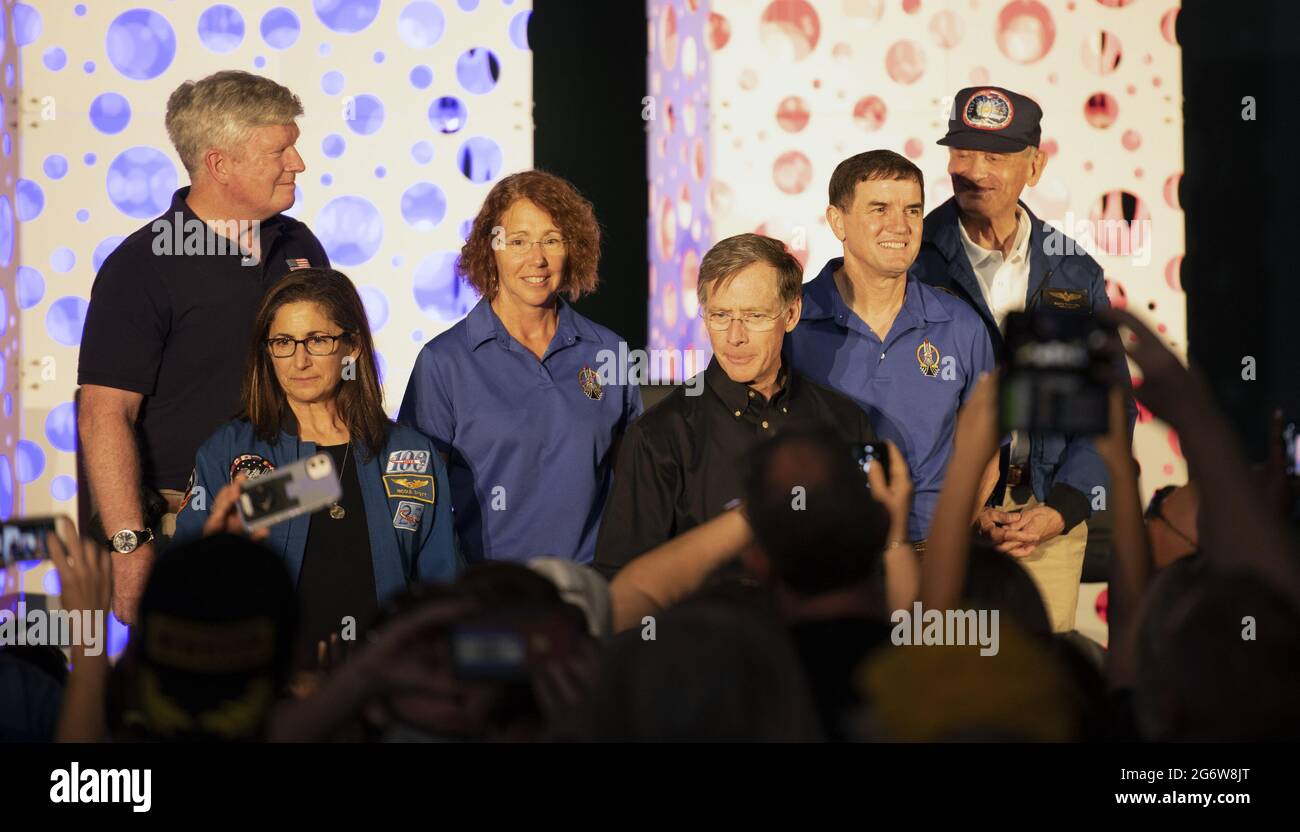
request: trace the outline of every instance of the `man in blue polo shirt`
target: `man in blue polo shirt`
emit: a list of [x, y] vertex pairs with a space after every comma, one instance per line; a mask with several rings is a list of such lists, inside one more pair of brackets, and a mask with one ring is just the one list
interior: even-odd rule
[[[814, 380], [849, 396], [865, 409], [881, 439], [892, 441], [903, 453], [915, 483], [908, 533], [913, 542], [926, 539], [952, 448], [957, 412], [982, 374], [994, 368], [990, 338], [979, 316], [957, 297], [921, 283], [907, 275], [922, 242], [923, 181], [920, 169], [903, 157], [888, 150], [874, 150], [842, 161], [831, 177], [827, 223], [843, 245], [844, 257], [830, 260], [815, 279], [804, 285], [802, 320], [787, 339], [792, 366]], [[986, 473], [985, 496], [996, 480], [996, 458]]]
[[[1042, 110], [1034, 100], [1001, 87], [970, 87], [957, 92], [947, 134], [938, 144], [947, 146], [954, 197], [926, 216], [921, 250], [912, 273], [923, 282], [947, 289], [965, 300], [981, 317], [999, 354], [1004, 350], [1002, 331], [1007, 314], [1035, 308], [1085, 316], [1109, 307], [1102, 268], [1083, 248], [1039, 220], [1018, 200], [1024, 188], [1038, 183], [1048, 159], [1039, 148]], [[1040, 588], [1055, 630], [1066, 631], [1073, 627], [1092, 505], [1109, 483], [1107, 470], [1088, 436], [1017, 432], [1013, 436], [1004, 461], [1005, 486], [980, 513], [980, 526], [1002, 550], [1018, 557]], [[1120, 359], [1116, 369], [1127, 382], [1127, 363]], [[1130, 431], [1137, 409], [1130, 404]]]

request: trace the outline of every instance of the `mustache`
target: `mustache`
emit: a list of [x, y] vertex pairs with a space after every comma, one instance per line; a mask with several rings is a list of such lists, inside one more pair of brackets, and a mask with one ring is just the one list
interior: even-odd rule
[[976, 191], [989, 190], [989, 188], [984, 187], [973, 181], [965, 177], [958, 175], [952, 175], [953, 184], [955, 192], [964, 191]]

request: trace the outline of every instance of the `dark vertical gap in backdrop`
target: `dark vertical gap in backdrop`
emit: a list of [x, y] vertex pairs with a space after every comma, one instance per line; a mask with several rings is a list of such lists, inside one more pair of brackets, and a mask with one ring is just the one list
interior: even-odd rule
[[[1207, 373], [1219, 402], [1236, 426], [1251, 457], [1260, 458], [1265, 454], [1269, 412], [1277, 405], [1300, 415], [1300, 370], [1295, 359], [1300, 294], [1294, 275], [1297, 266], [1296, 163], [1296, 141], [1300, 133], [1300, 111], [1295, 88], [1300, 79], [1300, 46], [1294, 38], [1300, 5], [1292, 2], [1227, 3], [1216, 0], [1188, 0], [1178, 18], [1178, 36], [1183, 49], [1185, 169], [1180, 198], [1186, 216], [1187, 252], [1181, 273], [1188, 301], [1189, 358]], [[1256, 359], [1255, 381], [1241, 378], [1245, 356]], [[1255, 120], [1243, 120], [1243, 97], [1255, 98]]]
[[534, 64], [534, 166], [568, 179], [593, 203], [604, 234], [600, 290], [576, 304], [581, 313], [615, 331], [634, 348], [644, 347], [647, 339], [648, 280], [646, 131], [641, 115], [647, 69], [645, 3], [638, 0], [600, 0], [591, 3], [572, 0], [536, 0], [528, 29]]

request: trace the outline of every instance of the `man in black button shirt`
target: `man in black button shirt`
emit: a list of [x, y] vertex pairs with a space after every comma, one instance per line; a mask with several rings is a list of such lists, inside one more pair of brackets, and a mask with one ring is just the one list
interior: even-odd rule
[[[330, 265], [321, 244], [304, 224], [281, 214], [295, 203], [294, 178], [306, 168], [295, 146], [302, 105], [291, 91], [269, 79], [238, 71], [225, 71], [178, 87], [168, 99], [166, 129], [191, 179], [191, 187], [178, 190], [167, 213], [130, 235], [104, 262], [93, 285], [79, 360], [79, 430], [91, 492], [103, 531], [112, 538], [116, 615], [129, 624], [154, 555], [153, 539], [169, 535], [200, 444], [221, 424], [235, 415], [254, 318], [265, 290], [292, 269]], [[166, 517], [147, 516], [142, 503], [157, 492], [167, 501]]]
[[704, 383], [680, 385], [632, 424], [624, 437], [598, 539], [594, 567], [609, 578], [632, 559], [723, 512], [741, 493], [748, 452], [756, 440], [790, 427], [828, 427], [848, 443], [874, 443], [877, 437], [865, 413], [851, 399], [814, 383], [782, 364], [783, 337], [800, 321], [802, 268], [779, 240], [746, 233], [719, 242], [702, 258], [697, 291], [715, 355], [704, 372]]

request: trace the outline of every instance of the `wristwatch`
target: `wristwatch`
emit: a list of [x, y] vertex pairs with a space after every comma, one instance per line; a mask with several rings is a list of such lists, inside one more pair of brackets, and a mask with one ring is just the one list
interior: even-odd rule
[[137, 530], [124, 529], [117, 532], [106, 542], [116, 552], [126, 554], [134, 551], [141, 546], [149, 543], [155, 539], [151, 529]]

